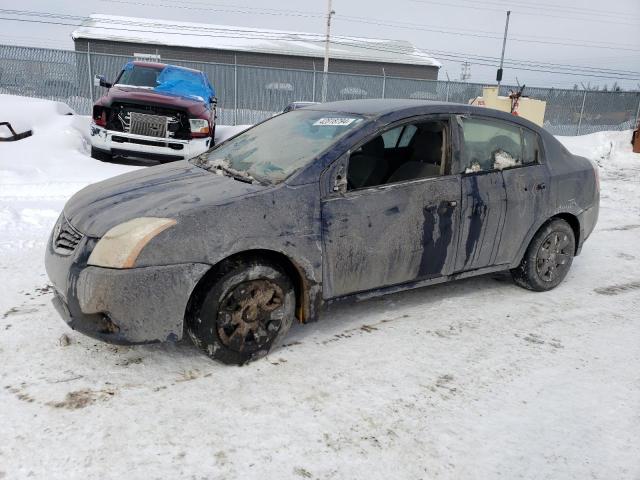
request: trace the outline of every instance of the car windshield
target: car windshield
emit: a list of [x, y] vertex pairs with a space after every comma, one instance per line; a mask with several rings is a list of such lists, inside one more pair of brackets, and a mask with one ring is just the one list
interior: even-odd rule
[[130, 69], [125, 68], [115, 84], [152, 88], [156, 87], [158, 84], [157, 80], [160, 73], [161, 69], [139, 66], [134, 66]]
[[296, 110], [272, 118], [224, 143], [204, 155], [195, 163], [206, 168], [217, 168], [263, 182], [278, 183], [283, 181], [298, 169], [306, 165], [314, 158], [347, 133], [363, 122], [364, 118], [358, 115], [310, 110]]

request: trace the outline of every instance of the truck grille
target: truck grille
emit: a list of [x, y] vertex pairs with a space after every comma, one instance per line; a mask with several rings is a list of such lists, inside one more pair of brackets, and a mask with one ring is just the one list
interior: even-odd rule
[[54, 251], [62, 255], [69, 255], [74, 252], [74, 251], [84, 236], [74, 228], [66, 219], [63, 214], [54, 228], [53, 243]]
[[154, 137], [163, 138], [167, 137], [167, 128], [168, 118], [164, 116], [159, 116], [134, 112], [130, 112], [130, 133], [135, 134]]

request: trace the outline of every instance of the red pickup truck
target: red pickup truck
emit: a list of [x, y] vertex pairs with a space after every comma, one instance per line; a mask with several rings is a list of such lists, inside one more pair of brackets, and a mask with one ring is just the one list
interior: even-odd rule
[[96, 75], [93, 84], [107, 88], [107, 92], [94, 104], [90, 132], [92, 157], [104, 161], [110, 161], [114, 156], [144, 158], [164, 162], [192, 158], [210, 149], [214, 143], [217, 102], [214, 89], [203, 72], [173, 65], [134, 61], [126, 64], [113, 83], [108, 83], [102, 75]]

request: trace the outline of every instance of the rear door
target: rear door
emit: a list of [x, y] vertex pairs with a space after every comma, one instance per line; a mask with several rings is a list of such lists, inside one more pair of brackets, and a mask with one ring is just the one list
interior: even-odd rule
[[542, 159], [541, 143], [537, 133], [512, 122], [479, 116], [459, 117], [459, 132], [461, 140], [462, 195], [461, 216], [461, 231], [455, 271], [472, 270], [489, 266], [512, 264], [520, 248], [530, 234], [537, 219], [545, 216], [548, 203], [548, 171]]
[[474, 270], [502, 263], [501, 250], [508, 239], [503, 238], [510, 233], [505, 231], [505, 223], [507, 212], [507, 195], [502, 170], [507, 165], [515, 164], [520, 161], [522, 153], [519, 128], [506, 122], [475, 116], [460, 117], [458, 122], [461, 148], [460, 162], [462, 195], [459, 246], [455, 264], [455, 272]]

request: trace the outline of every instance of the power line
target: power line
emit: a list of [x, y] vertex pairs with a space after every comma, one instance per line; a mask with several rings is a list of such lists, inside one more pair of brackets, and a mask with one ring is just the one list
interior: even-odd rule
[[[424, 31], [449, 35], [464, 36], [493, 39], [501, 39], [500, 32], [496, 32], [468, 29], [443, 29], [442, 26], [419, 24], [407, 22], [391, 22], [379, 19], [363, 17], [340, 15], [336, 15], [337, 19], [348, 22], [381, 26], [387, 26], [395, 28]], [[640, 51], [640, 49], [628, 48], [624, 47], [633, 47], [633, 45], [602, 41], [598, 42], [587, 42], [577, 39], [558, 37], [544, 37], [548, 39], [560, 40], [557, 42], [551, 42], [547, 40], [535, 40], [541, 37], [525, 35], [510, 38], [510, 40], [527, 43], [532, 43], [613, 49], [624, 49], [632, 51]], [[216, 10], [220, 12], [277, 16], [294, 16], [312, 18], [323, 18], [323, 15], [311, 12], [268, 9], [249, 7], [237, 7], [241, 9], [234, 9]], [[176, 8], [189, 10], [193, 9], [209, 11], [212, 9], [205, 7], [188, 7], [174, 4], [158, 3], [151, 3], [127, 0], [100, 0], [104, 2], [175, 9]], [[226, 4], [204, 4], [200, 2], [181, 2], [200, 5], [222, 6], [226, 8]], [[567, 40], [574, 43], [566, 43]]]
[[[467, 29], [433, 30], [427, 27], [432, 27], [437, 28], [438, 26], [432, 25], [418, 24], [406, 22], [390, 22], [382, 20], [362, 17], [354, 17], [339, 15], [338, 18], [345, 21], [349, 21], [357, 23], [367, 23], [382, 26], [387, 26], [412, 30], [422, 30], [455, 35], [465, 35], [489, 38], [494, 39], [501, 39], [500, 32], [495, 32]], [[594, 46], [598, 44], [615, 47], [626, 46], [636, 46], [631, 44], [622, 44], [615, 42], [600, 41], [600, 42], [584, 44], [586, 46]], [[526, 42], [536, 43], [535, 39], [538, 39], [542, 37], [527, 35], [519, 35], [521, 36], [512, 37], [519, 41]], [[544, 38], [548, 39], [578, 42], [584, 42], [583, 40], [563, 37], [545, 36]]]
[[[188, 25], [184, 24], [172, 24], [164, 22], [154, 23], [147, 20], [138, 21], [134, 21], [126, 19], [102, 18], [95, 19], [90, 17], [85, 17], [70, 15], [18, 10], [0, 9], [0, 12], [12, 15], [19, 15], [61, 19], [82, 22], [96, 20], [105, 23], [143, 27], [158, 27], [162, 28], [173, 27], [193, 31], [204, 31], [219, 30], [221, 27], [209, 27], [199, 24]], [[565, 39], [558, 38], [558, 40], [565, 40], [556, 42], [540, 40], [529, 40], [516, 37], [512, 37], [512, 41], [531, 43], [536, 43], [567, 46], [573, 46], [595, 48], [634, 51], [640, 52], [639, 48], [628, 48], [620, 44], [601, 45], [590, 43], [568, 43]], [[456, 32], [442, 29], [434, 29], [422, 28], [422, 30], [432, 31], [438, 33], [478, 37], [483, 37], [495, 39], [499, 39], [502, 37], [496, 36]], [[362, 23], [369, 23], [379, 25], [384, 25], [380, 22], [370, 21], [362, 17], [349, 17], [350, 19], [359, 21]], [[245, 29], [241, 31], [257, 33], [263, 33], [252, 29]], [[316, 34], [295, 33], [298, 35], [316, 36]], [[281, 34], [284, 32], [278, 32], [274, 31], [273, 34]], [[242, 29], [235, 28], [236, 32]], [[225, 29], [230, 31], [234, 29]]]
[[[614, 80], [632, 80], [634, 81], [640, 79], [640, 75], [637, 77], [631, 77], [624, 74], [617, 73], [615, 77], [611, 75], [599, 74], [605, 72], [586, 73], [568, 69], [562, 70], [551, 70], [543, 68], [531, 68], [525, 65], [521, 65], [514, 61], [505, 61], [508, 67], [515, 70], [533, 71], [537, 72], [561, 74], [563, 75], [584, 76], [609, 79]], [[452, 59], [456, 61], [460, 61], [466, 58], [474, 61], [475, 64], [496, 67], [496, 61], [489, 63], [481, 58], [478, 60], [474, 60], [473, 56], [469, 55], [464, 56], [441, 53], [438, 53], [440, 57]], [[381, 49], [370, 46], [366, 48], [373, 50], [379, 50]], [[344, 45], [350, 45], [337, 41], [332, 42]], [[394, 53], [390, 50], [381, 50], [387, 52]]]
[[[223, 8], [216, 8], [215, 12], [235, 13], [239, 13], [257, 15], [284, 16], [315, 18], [322, 18], [322, 14], [309, 13], [283, 10], [255, 8], [253, 7], [237, 7], [221, 4], [217, 4]], [[173, 4], [164, 4], [118, 0], [99, 0], [104, 2], [113, 3], [124, 4], [136, 6], [155, 7], [177, 9], [211, 11], [211, 7], [198, 7]], [[180, 2], [183, 3], [193, 3], [200, 4], [200, 2]], [[210, 5], [215, 7], [215, 4]]]
[[[129, 31], [143, 33], [159, 33], [175, 35], [184, 35], [220, 38], [236, 38], [241, 32], [246, 38], [291, 41], [297, 41], [304, 40], [314, 42], [322, 41], [318, 35], [310, 34], [288, 34], [280, 32], [265, 32], [234, 28], [225, 29], [207, 28], [196, 26], [173, 25], [182, 28], [210, 31], [211, 33], [206, 34], [148, 30], [142, 30], [123, 28], [94, 26], [90, 28], [100, 28], [110, 30]], [[619, 71], [610, 72], [590, 67], [579, 67], [582, 71], [567, 68], [552, 70], [544, 68], [533, 68], [525, 63], [514, 61], [507, 61], [507, 65], [514, 69], [550, 73], [622, 80], [637, 80], [628, 76], [639, 72], [626, 73]], [[472, 59], [476, 64], [488, 66], [495, 66], [495, 58], [475, 56], [467, 54], [457, 54], [442, 51], [438, 54], [442, 57], [456, 61], [463, 59]], [[407, 51], [390, 48], [376, 48], [368, 45], [348, 43], [349, 37], [338, 38], [331, 43], [360, 48], [368, 50], [375, 50], [386, 53], [407, 54]], [[70, 26], [81, 26], [76, 24], [29, 19], [20, 19], [1, 17], [0, 19], [26, 22], [56, 24]], [[171, 26], [171, 24], [153, 24], [142, 22], [128, 22], [136, 25], [147, 27], [151, 25], [157, 25], [163, 27]], [[83, 21], [87, 18], [68, 15], [57, 15], [69, 19], [74, 18]], [[47, 14], [42, 16], [55, 17], [56, 14]], [[39, 12], [27, 12], [33, 14]], [[422, 54], [418, 56], [429, 56]], [[98, 19], [102, 21], [107, 19]], [[117, 21], [121, 23], [125, 21]]]
[[[544, 13], [540, 11], [530, 12], [515, 9], [511, 9], [513, 13], [514, 11], [521, 15], [536, 16], [541, 16], [545, 17], [567, 19], [576, 21], [586, 21], [602, 23], [612, 23], [618, 25], [638, 26], [638, 23], [632, 23], [622, 22], [618, 20], [605, 20], [600, 17], [591, 19], [589, 18], [578, 18], [574, 15], [570, 16], [554, 15]], [[489, 11], [504, 12], [504, 8], [508, 8], [508, 5], [500, 3], [499, 6], [504, 6], [503, 9], [480, 6], [475, 1], [473, 5], [457, 4], [450, 1], [446, 3], [432, 0], [410, 0], [413, 2], [417, 3], [439, 5], [454, 8], [464, 8], [485, 11]], [[571, 13], [573, 14], [580, 13], [577, 10]], [[466, 0], [458, 0], [462, 2]], [[532, 9], [536, 7], [528, 7]]]

